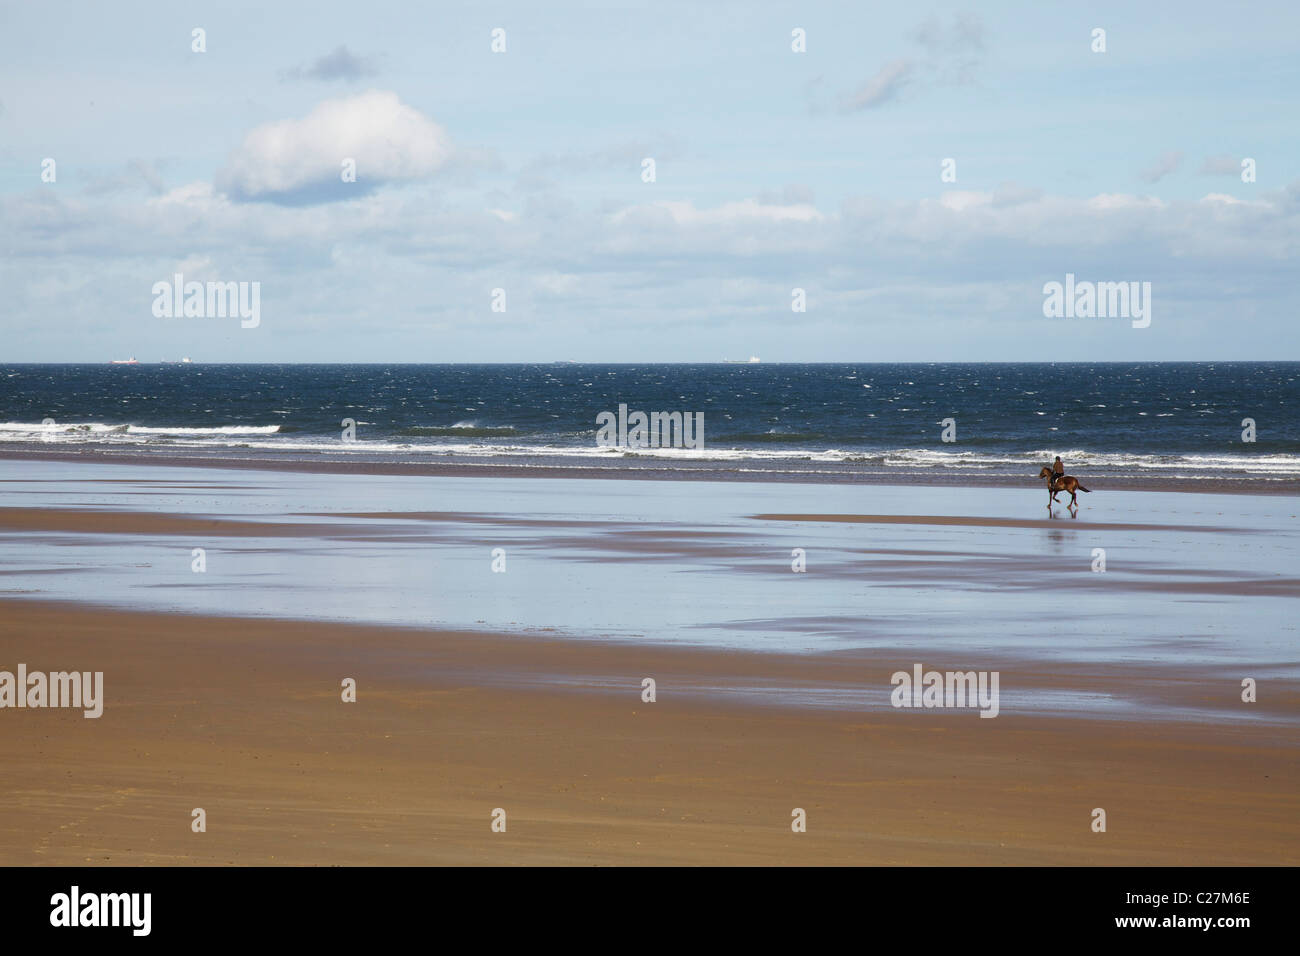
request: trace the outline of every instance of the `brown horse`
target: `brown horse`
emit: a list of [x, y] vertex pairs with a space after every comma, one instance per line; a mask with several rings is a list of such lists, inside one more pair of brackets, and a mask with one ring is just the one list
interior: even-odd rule
[[1070, 508], [1077, 507], [1077, 491], [1082, 491], [1090, 494], [1090, 490], [1083, 486], [1075, 477], [1067, 475], [1062, 476], [1054, 482], [1053, 473], [1050, 467], [1045, 466], [1040, 470], [1039, 479], [1047, 479], [1049, 495], [1049, 510], [1052, 502], [1057, 500], [1055, 495], [1061, 491], [1065, 491], [1071, 494]]

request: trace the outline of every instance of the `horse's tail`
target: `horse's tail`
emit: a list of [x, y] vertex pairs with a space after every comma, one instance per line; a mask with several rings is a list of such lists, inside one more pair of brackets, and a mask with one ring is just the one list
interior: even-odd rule
[[1081, 483], [1078, 486], [1080, 491], [1087, 492], [1085, 493], [1090, 493], [1090, 489], [1085, 488]]

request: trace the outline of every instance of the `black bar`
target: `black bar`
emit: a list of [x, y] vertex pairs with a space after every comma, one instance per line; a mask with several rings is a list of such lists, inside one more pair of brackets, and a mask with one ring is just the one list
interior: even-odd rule
[[[1202, 938], [1230, 946], [1258, 931], [1281, 933], [1290, 925], [1295, 871], [1289, 868], [787, 869], [776, 873], [754, 869], [620, 869], [598, 872], [593, 870], [366, 868], [12, 868], [1, 871], [5, 941], [104, 941], [217, 942], [283, 938], [301, 946], [316, 942], [326, 945], [363, 934], [371, 943], [400, 942], [414, 933], [429, 946], [486, 943], [517, 933], [543, 941], [556, 929], [564, 939], [586, 938], [597, 928], [649, 946], [685, 946], [692, 936], [666, 936], [695, 922], [739, 938], [803, 937], [896, 940], [975, 946], [1018, 940], [1047, 943], [1099, 938], [1145, 942]], [[149, 935], [136, 936], [132, 926], [52, 926], [56, 893], [68, 896], [75, 885], [83, 905], [90, 894], [149, 893]], [[1247, 925], [1187, 925], [1205, 919], [1247, 919]], [[1149, 925], [1119, 925], [1131, 919], [1155, 921]]]

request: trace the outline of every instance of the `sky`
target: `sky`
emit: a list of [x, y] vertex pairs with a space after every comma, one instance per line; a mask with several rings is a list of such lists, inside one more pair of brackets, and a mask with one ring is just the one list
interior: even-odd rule
[[[709, 362], [758, 356], [765, 362], [1299, 360], [1300, 5], [1290, 2], [876, 4], [799, 2], [441, 3], [18, 3], [0, 1], [0, 363], [192, 359], [199, 362]], [[1150, 282], [1150, 324], [1140, 328], [1125, 317], [1045, 317], [1046, 283]], [[156, 283], [257, 283], [257, 324], [226, 315], [158, 316]]]

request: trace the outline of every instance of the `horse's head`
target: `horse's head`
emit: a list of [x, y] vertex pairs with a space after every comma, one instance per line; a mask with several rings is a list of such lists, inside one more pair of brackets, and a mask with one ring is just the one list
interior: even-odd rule
[[1041, 479], [1045, 478], [1050, 479], [1053, 473], [1050, 467], [1045, 466], [1041, 468], [1040, 473], [1038, 477]]

